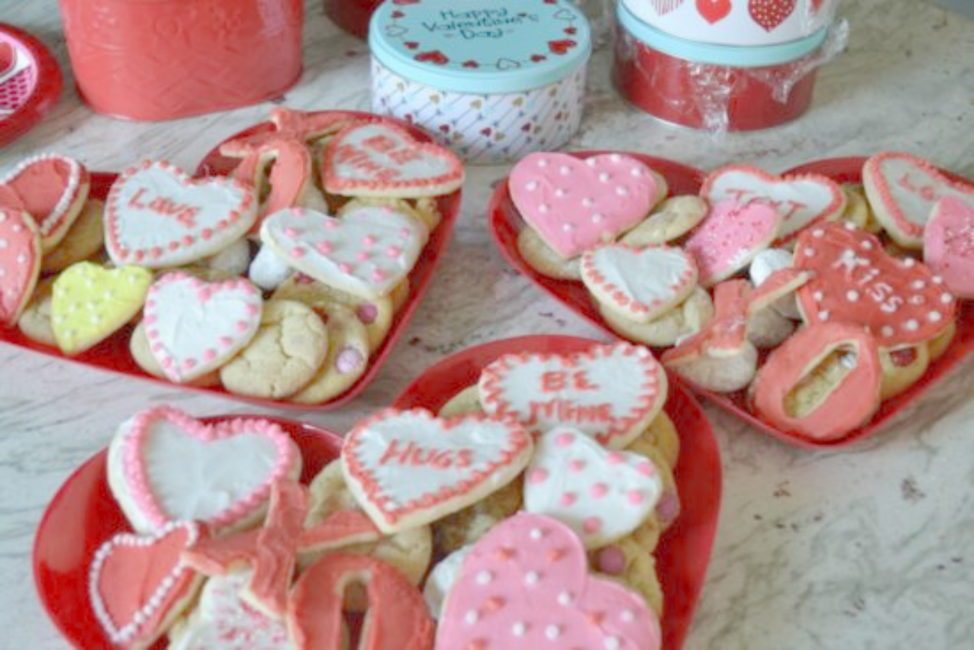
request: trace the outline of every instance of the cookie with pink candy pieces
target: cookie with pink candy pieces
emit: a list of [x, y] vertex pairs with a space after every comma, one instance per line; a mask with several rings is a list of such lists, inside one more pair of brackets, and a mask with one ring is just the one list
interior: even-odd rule
[[946, 196], [954, 197], [969, 207], [974, 207], [974, 184], [952, 180], [928, 161], [908, 153], [884, 152], [870, 157], [863, 166], [862, 175], [863, 186], [874, 216], [893, 240], [901, 247], [907, 249], [922, 249], [924, 244], [924, 232], [937, 201]]
[[948, 289], [955, 295], [962, 299], [974, 299], [974, 202], [968, 203], [955, 196], [945, 196], [936, 203], [924, 231], [924, 261], [932, 271], [942, 277]]
[[13, 327], [30, 302], [39, 277], [42, 254], [41, 236], [33, 220], [28, 213], [12, 208], [0, 207], [0, 327]]
[[62, 240], [80, 213], [88, 197], [90, 186], [90, 177], [84, 165], [71, 158], [55, 154], [44, 154], [23, 160], [12, 172], [0, 179], [0, 206], [28, 213], [36, 224], [41, 240], [41, 247], [45, 253], [54, 249]]
[[596, 155], [583, 159], [562, 153], [534, 153], [525, 157], [514, 166], [508, 181], [512, 200], [521, 216], [557, 254], [566, 259], [576, 257], [588, 250], [612, 241], [641, 222], [658, 202], [666, 196], [666, 182], [642, 162], [632, 157], [617, 153]]
[[532, 650], [542, 647], [630, 650], [658, 650], [661, 646], [660, 622], [641, 596], [616, 583], [590, 575], [584, 546], [570, 528], [552, 518], [529, 513], [520, 513], [499, 524], [475, 545], [464, 560], [459, 577], [448, 593], [436, 637], [436, 650], [503, 648], [507, 650]]

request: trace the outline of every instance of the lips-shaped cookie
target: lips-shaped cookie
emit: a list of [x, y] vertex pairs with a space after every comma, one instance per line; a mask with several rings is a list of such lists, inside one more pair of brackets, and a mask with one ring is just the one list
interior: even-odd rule
[[41, 254], [41, 239], [36, 226], [28, 214], [18, 209], [0, 207], [0, 327], [11, 326], [15, 324], [30, 300], [40, 272]]
[[107, 198], [105, 213], [106, 248], [115, 265], [137, 264], [149, 268], [163, 268], [184, 265], [214, 254], [246, 234], [256, 220], [258, 207], [252, 188], [235, 180], [222, 177], [194, 179], [166, 161], [144, 162], [139, 167], [126, 170], [114, 184]]
[[62, 239], [79, 213], [88, 195], [90, 184], [88, 172], [82, 164], [68, 157], [52, 154], [46, 154], [23, 160], [13, 172], [0, 180], [0, 205], [19, 209], [31, 215], [38, 227], [44, 252], [53, 249]]
[[946, 329], [954, 319], [957, 302], [948, 291], [942, 279], [923, 264], [911, 258], [900, 259], [887, 254], [877, 238], [848, 224], [825, 224], [806, 231], [798, 238], [795, 250], [795, 269], [812, 271], [813, 278], [798, 290], [798, 301], [806, 323], [835, 322], [859, 325], [878, 339], [880, 347], [895, 348], [924, 342], [934, 338]]
[[747, 165], [729, 165], [716, 170], [709, 175], [700, 191], [700, 195], [713, 205], [725, 199], [731, 199], [741, 204], [757, 200], [773, 205], [783, 220], [776, 245], [791, 241], [801, 229], [839, 217], [845, 209], [846, 198], [839, 185], [829, 178], [818, 174], [788, 174], [781, 176], [770, 174], [759, 168]]
[[550, 153], [535, 153], [524, 158], [515, 166], [508, 181], [512, 200], [525, 221], [538, 232], [548, 245], [565, 258], [575, 257], [592, 248], [611, 241], [646, 217], [656, 198], [659, 188], [652, 171], [639, 160], [619, 154], [596, 155], [583, 160], [566, 154]]

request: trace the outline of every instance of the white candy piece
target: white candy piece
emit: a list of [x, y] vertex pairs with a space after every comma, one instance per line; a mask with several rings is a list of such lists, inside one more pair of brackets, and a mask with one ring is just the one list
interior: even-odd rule
[[295, 273], [294, 269], [290, 266], [268, 246], [262, 246], [250, 265], [248, 277], [255, 285], [266, 291], [272, 291], [278, 287]]
[[430, 614], [435, 620], [439, 619], [448, 595], [459, 576], [464, 560], [474, 545], [467, 545], [455, 551], [446, 557], [433, 568], [427, 579], [423, 593]]
[[246, 275], [250, 260], [250, 247], [248, 242], [245, 238], [241, 238], [232, 243], [217, 254], [204, 260], [204, 264], [210, 268], [224, 271], [232, 275]]

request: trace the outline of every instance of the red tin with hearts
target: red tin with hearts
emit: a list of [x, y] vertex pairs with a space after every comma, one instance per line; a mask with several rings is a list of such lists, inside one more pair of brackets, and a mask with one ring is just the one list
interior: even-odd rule
[[61, 0], [60, 4], [69, 54], [80, 94], [94, 111], [133, 120], [166, 120], [234, 108], [260, 102], [281, 95], [297, 81], [302, 71], [301, 34], [303, 22], [303, 1], [292, 0]]

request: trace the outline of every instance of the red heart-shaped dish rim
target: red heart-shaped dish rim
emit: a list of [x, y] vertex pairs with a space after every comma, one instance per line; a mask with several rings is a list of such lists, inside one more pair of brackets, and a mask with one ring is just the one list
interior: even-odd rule
[[9, 40], [17, 44], [12, 46], [27, 52], [33, 60], [32, 64], [36, 69], [36, 81], [33, 91], [25, 103], [12, 113], [0, 119], [0, 147], [7, 145], [25, 134], [31, 129], [56, 105], [62, 89], [63, 79], [56, 59], [49, 49], [41, 41], [24, 31], [5, 23], [0, 23], [0, 32]]
[[[716, 532], [721, 498], [721, 463], [718, 446], [711, 427], [700, 405], [678, 384], [672, 383], [665, 409], [679, 432], [682, 449], [674, 472], [683, 509], [680, 516], [662, 538], [656, 554], [658, 572], [664, 596], [665, 610], [662, 622], [663, 646], [669, 650], [680, 650], [688, 633], [703, 586]], [[502, 340], [466, 349], [447, 358], [426, 369], [395, 399], [394, 406], [401, 409], [422, 407], [435, 412], [457, 392], [476, 383], [483, 368], [501, 355], [512, 353], [574, 353], [602, 342], [589, 339], [565, 336], [541, 335]]]
[[[949, 376], [974, 348], [974, 302], [965, 302], [959, 307], [957, 321], [958, 331], [947, 352], [930, 366], [923, 378], [902, 394], [885, 401], [870, 422], [839, 439], [826, 442], [816, 442], [775, 428], [759, 419], [746, 408], [744, 391], [732, 394], [721, 394], [702, 389], [678, 378], [689, 389], [761, 432], [793, 446], [809, 449], [838, 449], [857, 443], [880, 432], [927, 392]], [[540, 288], [587, 321], [613, 338], [626, 340], [608, 326], [599, 313], [589, 293], [581, 282], [557, 280], [541, 275], [522, 258], [517, 248], [517, 235], [524, 224], [511, 200], [507, 182], [506, 177], [498, 182], [488, 207], [488, 223], [495, 243], [504, 258], [517, 270]], [[706, 173], [675, 162], [634, 153], [626, 153], [641, 160], [665, 177], [670, 185], [670, 195], [698, 193]], [[840, 183], [860, 183], [865, 157], [846, 157], [811, 162], [782, 173], [817, 173], [827, 176]], [[573, 152], [582, 158], [606, 152]], [[965, 180], [947, 173], [953, 180]]]

